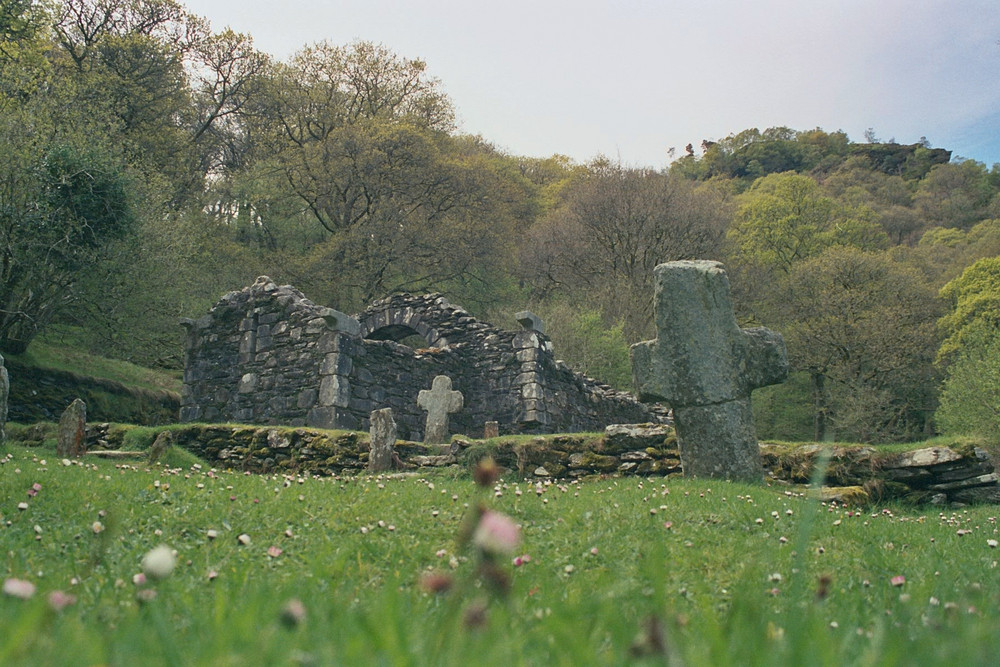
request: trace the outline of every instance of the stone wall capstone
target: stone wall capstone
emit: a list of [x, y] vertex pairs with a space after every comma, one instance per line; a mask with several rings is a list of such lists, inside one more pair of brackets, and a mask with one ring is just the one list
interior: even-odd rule
[[[354, 318], [314, 303], [292, 286], [279, 286], [263, 275], [252, 286], [226, 294], [203, 318], [182, 320], [186, 329], [184, 385], [180, 414], [181, 422], [232, 422], [368, 430], [371, 411], [392, 407], [400, 438], [421, 442], [424, 436], [425, 413], [417, 404], [418, 394], [442, 374], [452, 378], [453, 388], [464, 396], [464, 409], [450, 416], [452, 432], [479, 437], [487, 421], [498, 421], [500, 434], [572, 432], [600, 430], [610, 423], [659, 421], [659, 414], [629, 395], [575, 372], [554, 357], [551, 341], [535, 328], [509, 332], [479, 321], [438, 294], [398, 294], [379, 300]], [[400, 343], [418, 341], [414, 347]]]

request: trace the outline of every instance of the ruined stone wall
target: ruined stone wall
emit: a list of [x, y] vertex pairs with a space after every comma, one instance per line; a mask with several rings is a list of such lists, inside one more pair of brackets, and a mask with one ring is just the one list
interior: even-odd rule
[[[264, 276], [250, 287], [225, 295], [204, 318], [184, 322], [188, 330], [181, 421], [256, 423], [367, 430], [371, 410], [392, 407], [401, 439], [421, 440], [426, 416], [415, 401], [420, 390], [429, 388], [436, 375], [448, 375], [465, 399], [465, 408], [451, 417], [451, 432], [480, 436], [486, 421], [499, 421], [501, 433], [543, 433], [599, 430], [609, 423], [654, 421], [656, 416], [630, 396], [574, 372], [554, 358], [551, 342], [539, 330], [505, 331], [478, 321], [439, 295], [395, 295], [372, 305], [355, 319], [312, 303], [291, 286], [278, 286]], [[396, 342], [418, 336], [422, 342], [413, 347]]]
[[[821, 460], [827, 475], [820, 495], [824, 500], [856, 505], [896, 500], [918, 503], [945, 504], [1000, 503], [1000, 485], [991, 457], [971, 439], [952, 440], [948, 446], [925, 447], [905, 452], [883, 451], [870, 447], [761, 443], [760, 450], [768, 481], [795, 485], [804, 492]], [[563, 434], [525, 438], [500, 437], [482, 442], [456, 436], [450, 453], [442, 453], [437, 446], [399, 440], [393, 445], [402, 471], [456, 465], [467, 468], [488, 455], [515, 476], [530, 479], [570, 479], [600, 475], [647, 475], [659, 477], [681, 475], [682, 469], [675, 433], [669, 425], [611, 425], [600, 434]], [[167, 432], [173, 444], [188, 450], [217, 466], [256, 473], [312, 475], [358, 474], [366, 471], [370, 458], [369, 434], [349, 431], [333, 433], [305, 428], [256, 427], [217, 425], [174, 425], [157, 434], [156, 441]], [[122, 452], [129, 426], [91, 423], [87, 429], [87, 449], [98, 456], [149, 456], [148, 452]], [[43, 423], [27, 428], [15, 428], [11, 438], [23, 446], [36, 447], [55, 436], [56, 425]]]

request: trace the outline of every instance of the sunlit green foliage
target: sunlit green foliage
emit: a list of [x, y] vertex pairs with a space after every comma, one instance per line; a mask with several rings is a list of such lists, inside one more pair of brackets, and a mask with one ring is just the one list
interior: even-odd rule
[[970, 266], [959, 276], [941, 288], [940, 296], [948, 302], [952, 311], [940, 319], [940, 325], [945, 337], [939, 351], [939, 358], [947, 358], [962, 349], [969, 332], [984, 326], [991, 329], [1000, 328], [1000, 257], [989, 257], [977, 261]]
[[939, 427], [946, 434], [974, 434], [988, 437], [993, 443], [1000, 443], [1000, 334], [995, 326], [980, 320], [966, 328], [962, 337], [960, 350], [949, 367], [940, 398], [940, 406], [935, 416]]
[[737, 246], [740, 258], [744, 261], [759, 263], [770, 269], [787, 273], [795, 263], [816, 256], [828, 247], [850, 246], [865, 250], [879, 249], [887, 245], [885, 234], [873, 221], [873, 212], [866, 207], [847, 207], [823, 195], [818, 184], [812, 178], [792, 173], [771, 174], [757, 181], [744, 196], [729, 232], [729, 238]]

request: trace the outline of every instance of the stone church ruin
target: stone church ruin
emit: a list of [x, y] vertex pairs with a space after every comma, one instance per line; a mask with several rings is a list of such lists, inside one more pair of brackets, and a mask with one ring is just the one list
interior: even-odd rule
[[[444, 374], [464, 397], [464, 408], [450, 415], [451, 432], [480, 437], [487, 421], [498, 421], [501, 434], [535, 434], [602, 430], [607, 424], [658, 421], [655, 413], [633, 397], [576, 372], [557, 360], [537, 318], [518, 313], [521, 331], [506, 331], [479, 321], [438, 294], [419, 295], [397, 294], [377, 302], [355, 317], [313, 303], [291, 286], [279, 286], [263, 275], [252, 286], [226, 294], [202, 319], [181, 321], [186, 329], [184, 387], [179, 418], [186, 422], [232, 422], [368, 430], [371, 411], [392, 407], [400, 438], [418, 441], [424, 438], [426, 412], [417, 404], [420, 391], [430, 389], [436, 377]], [[419, 340], [413, 347], [399, 342]]]

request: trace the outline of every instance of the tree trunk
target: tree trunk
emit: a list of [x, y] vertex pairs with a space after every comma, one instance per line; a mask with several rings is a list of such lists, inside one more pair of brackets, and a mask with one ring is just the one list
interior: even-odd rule
[[827, 433], [827, 425], [826, 421], [827, 413], [827, 400], [825, 386], [825, 374], [815, 372], [810, 374], [813, 392], [814, 408], [814, 441], [821, 442], [825, 440]]

